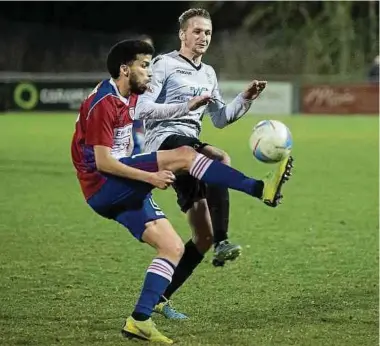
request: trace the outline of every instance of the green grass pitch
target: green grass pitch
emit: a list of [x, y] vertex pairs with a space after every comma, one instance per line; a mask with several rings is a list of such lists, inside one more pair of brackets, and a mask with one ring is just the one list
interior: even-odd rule
[[[173, 297], [176, 307], [192, 318], [185, 322], [171, 322], [159, 316], [153, 316], [159, 328], [182, 345], [311, 345], [351, 346], [378, 345], [378, 117], [285, 117], [271, 116], [288, 124], [293, 134], [295, 165], [293, 177], [284, 187], [284, 204], [274, 210], [238, 192], [231, 192], [230, 239], [244, 246], [242, 258], [222, 268], [212, 268], [210, 253], [188, 283]], [[7, 114], [0, 117], [0, 345], [128, 345], [137, 343], [122, 339], [119, 333], [125, 318], [133, 309], [146, 269], [154, 254], [153, 250], [139, 243], [119, 225], [98, 216], [84, 203], [70, 160], [70, 144], [76, 114]], [[262, 176], [270, 166], [256, 162], [250, 153], [247, 142], [252, 126], [262, 118], [248, 116], [225, 130], [214, 129], [209, 121], [205, 121], [203, 139], [229, 151], [234, 166], [253, 176]], [[189, 238], [190, 230], [177, 206], [173, 190], [155, 192], [155, 198], [185, 241]]]

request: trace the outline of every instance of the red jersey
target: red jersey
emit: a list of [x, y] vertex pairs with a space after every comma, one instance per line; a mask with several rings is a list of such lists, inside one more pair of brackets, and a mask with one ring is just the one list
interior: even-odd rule
[[72, 161], [77, 172], [77, 176], [83, 193], [86, 199], [90, 198], [93, 194], [97, 192], [106, 180], [106, 177], [97, 170], [94, 154], [94, 145], [101, 145], [111, 148], [111, 155], [117, 159], [130, 156], [133, 149], [133, 141], [132, 130], [134, 111], [138, 96], [133, 94], [127, 99], [121, 96], [113, 80], [103, 80], [86, 99], [82, 102], [76, 124], [71, 146]]

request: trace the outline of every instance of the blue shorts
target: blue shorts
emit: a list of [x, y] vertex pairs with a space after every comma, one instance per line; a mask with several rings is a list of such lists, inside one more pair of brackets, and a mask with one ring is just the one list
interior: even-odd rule
[[[140, 181], [122, 178], [111, 175], [105, 175], [106, 181], [98, 192], [97, 192], [86, 201], [94, 211], [106, 218], [115, 220], [125, 226], [137, 239], [141, 240], [147, 222], [166, 217], [155, 202], [153, 201], [151, 192], [155, 186]], [[158, 170], [156, 153], [146, 153], [120, 159], [119, 161], [126, 165], [146, 171], [153, 172], [157, 172]]]

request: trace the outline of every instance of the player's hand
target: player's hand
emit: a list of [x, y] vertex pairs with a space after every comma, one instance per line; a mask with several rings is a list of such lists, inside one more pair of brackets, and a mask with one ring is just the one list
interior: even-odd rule
[[267, 84], [267, 81], [263, 81], [253, 80], [248, 86], [243, 93], [243, 98], [247, 99], [248, 100], [255, 100], [262, 92], [265, 88]]
[[210, 101], [211, 103], [211, 96], [209, 95], [203, 95], [201, 96], [197, 96], [188, 101], [188, 107], [190, 111], [196, 110], [197, 109], [202, 106], [207, 105]]
[[149, 180], [149, 183], [157, 188], [164, 190], [168, 188], [175, 180], [175, 176], [171, 171], [163, 170], [164, 171], [160, 171], [152, 173]]

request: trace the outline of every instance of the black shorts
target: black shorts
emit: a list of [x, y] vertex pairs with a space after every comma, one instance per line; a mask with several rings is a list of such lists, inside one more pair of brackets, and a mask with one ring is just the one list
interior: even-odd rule
[[[194, 202], [198, 201], [206, 197], [206, 185], [202, 182], [188, 174], [181, 174], [176, 176], [176, 180], [173, 186], [177, 194], [177, 202], [181, 209], [185, 213], [193, 206]], [[182, 135], [171, 135], [166, 138], [159, 148], [159, 150], [168, 150], [177, 148], [183, 146], [189, 146], [200, 152], [208, 143], [202, 143], [199, 139]]]

